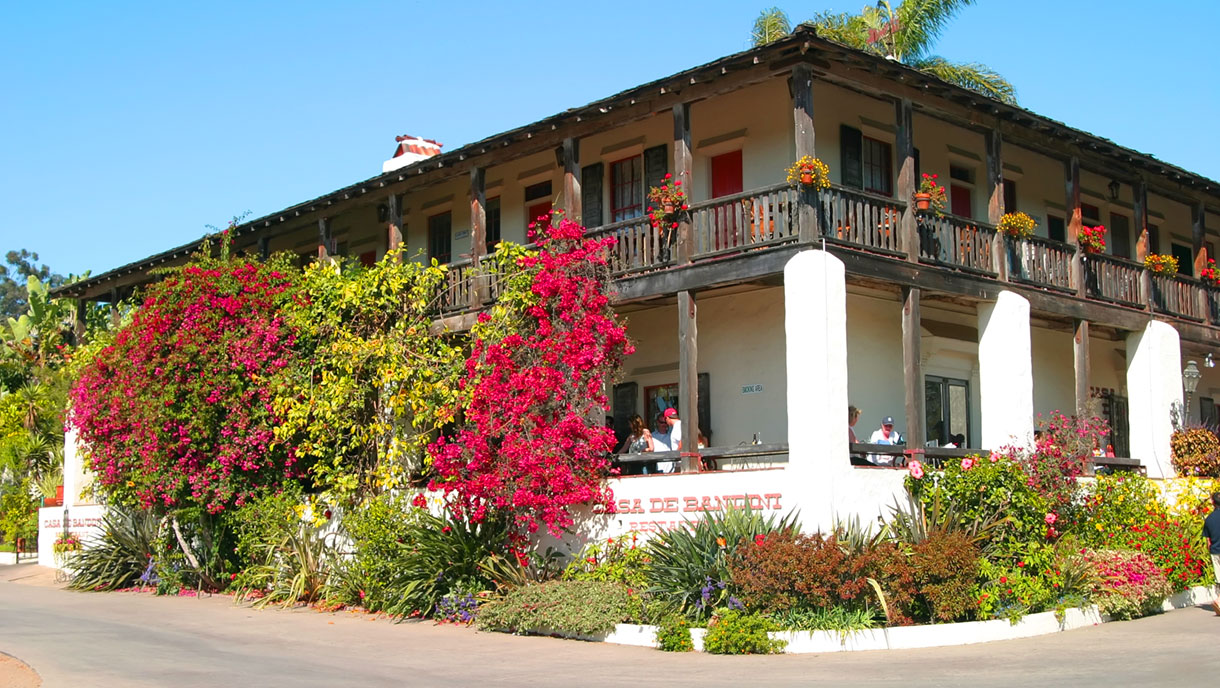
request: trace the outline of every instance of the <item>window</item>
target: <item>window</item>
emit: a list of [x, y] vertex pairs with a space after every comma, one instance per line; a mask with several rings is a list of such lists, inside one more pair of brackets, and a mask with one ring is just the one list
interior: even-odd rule
[[1119, 257], [1128, 258], [1132, 258], [1130, 230], [1130, 219], [1124, 215], [1120, 215], [1115, 213], [1110, 213], [1110, 221], [1109, 234], [1112, 238], [1112, 254]]
[[552, 184], [550, 180], [527, 186], [524, 191], [524, 199], [526, 206], [526, 221], [527, 225], [536, 221], [539, 217], [547, 215], [552, 210]]
[[1094, 205], [1086, 204], [1081, 203], [1081, 210], [1082, 220], [1087, 224], [1091, 223], [1093, 225], [1100, 224], [1101, 220], [1100, 211], [1098, 207]]
[[973, 218], [973, 193], [974, 173], [972, 169], [957, 165], [950, 165], [949, 174], [951, 181], [948, 192], [950, 205], [950, 212], [955, 215], [966, 218]]
[[635, 156], [611, 164], [611, 221], [616, 222], [633, 218], [643, 215], [644, 190], [643, 185], [643, 156]]
[[1192, 248], [1181, 244], [1173, 243], [1171, 246], [1171, 255], [1178, 260], [1178, 273], [1187, 276], [1192, 276], [1194, 267], [1194, 258]]
[[1200, 411], [1199, 417], [1202, 425], [1205, 427], [1213, 428], [1217, 426], [1220, 416], [1217, 412], [1217, 406], [1213, 398], [1205, 397], [1199, 397]]
[[376, 262], [376, 250], [369, 250], [371, 251], [366, 251], [359, 254], [359, 261], [362, 266], [367, 267], [373, 267]]
[[741, 193], [743, 189], [742, 150], [738, 150], [713, 157], [710, 162], [712, 197], [716, 198]]
[[501, 239], [501, 204], [499, 196], [487, 200], [485, 208], [485, 233], [486, 247], [489, 252], [493, 251]]
[[925, 376], [926, 428], [928, 443], [936, 442], [936, 446], [944, 446], [951, 443], [958, 447], [970, 445], [970, 400], [969, 383], [965, 380], [934, 376]]
[[1159, 227], [1156, 225], [1147, 225], [1149, 244], [1148, 249], [1150, 253], [1160, 253], [1160, 246]]
[[1002, 183], [1004, 206], [1005, 212], [1017, 212], [1017, 202], [1016, 185], [1015, 181], [1008, 179], [1003, 179]]
[[863, 188], [868, 191], [884, 195], [892, 195], [893, 191], [892, 186], [893, 175], [892, 164], [892, 146], [888, 143], [880, 141], [867, 137], [862, 137], [861, 160], [863, 183]]
[[428, 217], [428, 234], [429, 258], [435, 260], [440, 264], [445, 264], [451, 262], [451, 216], [450, 211]]
[[1047, 222], [1048, 238], [1055, 241], [1066, 242], [1066, 231], [1064, 218], [1048, 215]]

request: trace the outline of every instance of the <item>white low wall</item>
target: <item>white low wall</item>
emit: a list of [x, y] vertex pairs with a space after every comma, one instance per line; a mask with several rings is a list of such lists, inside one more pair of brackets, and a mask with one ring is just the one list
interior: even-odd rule
[[[63, 517], [65, 511], [64, 507], [44, 507], [39, 510], [38, 562], [40, 566], [57, 567], [53, 549], [55, 541], [64, 531]], [[98, 505], [68, 507], [69, 518], [68, 531], [76, 535], [86, 542], [100, 535], [103, 515], [105, 507]]]

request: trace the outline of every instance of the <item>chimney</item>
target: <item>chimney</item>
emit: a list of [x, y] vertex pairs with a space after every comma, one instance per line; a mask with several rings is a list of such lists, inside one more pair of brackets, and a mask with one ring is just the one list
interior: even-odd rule
[[389, 172], [428, 158], [432, 157], [441, 153], [442, 144], [432, 140], [420, 138], [408, 135], [396, 136], [397, 147], [393, 157], [383, 163], [383, 173]]

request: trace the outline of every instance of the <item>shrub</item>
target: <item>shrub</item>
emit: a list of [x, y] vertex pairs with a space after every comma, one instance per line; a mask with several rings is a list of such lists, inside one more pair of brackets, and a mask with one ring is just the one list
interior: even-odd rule
[[68, 587], [79, 590], [114, 590], [133, 586], [149, 565], [154, 553], [154, 544], [158, 537], [159, 521], [154, 515], [140, 511], [129, 511], [113, 507], [104, 512], [101, 537], [86, 541], [84, 550], [79, 551], [68, 561], [67, 568], [73, 576]]
[[1084, 555], [1099, 576], [1100, 582], [1094, 589], [1092, 597], [1102, 612], [1118, 619], [1128, 619], [1154, 613], [1171, 591], [1162, 572], [1153, 561], [1142, 553], [1117, 550], [1085, 550]]
[[645, 549], [637, 545], [637, 534], [632, 533], [615, 538], [610, 538], [603, 542], [588, 543], [563, 571], [562, 576], [563, 580], [611, 581], [624, 584], [634, 590], [642, 590], [647, 587], [644, 567], [651, 562]]
[[960, 532], [945, 533], [938, 532], [926, 540], [914, 546], [911, 558], [919, 595], [931, 620], [946, 622], [961, 620], [971, 616], [975, 606], [972, 592], [979, 569], [979, 550], [966, 535]]
[[261, 557], [255, 565], [238, 575], [236, 584], [242, 591], [238, 599], [255, 599], [254, 606], [260, 607], [275, 603], [287, 607], [319, 601], [326, 595], [337, 557], [333, 544], [333, 536], [322, 529], [298, 519], [297, 523], [278, 538], [261, 546]]
[[477, 627], [486, 630], [513, 632], [556, 632], [587, 636], [609, 633], [628, 616], [631, 595], [625, 585], [613, 582], [585, 581], [553, 581], [537, 585], [528, 585], [511, 591], [498, 601], [486, 603], [478, 612]]
[[940, 471], [928, 471], [920, 478], [907, 476], [907, 490], [923, 504], [929, 518], [937, 512], [981, 535], [986, 549], [1045, 539], [1048, 503], [1030, 484], [1029, 478], [1018, 461], [1009, 456], [994, 453], [987, 457], [979, 456], [951, 461]]
[[1194, 427], [1175, 431], [1171, 438], [1171, 451], [1173, 466], [1179, 475], [1192, 477], [1220, 477], [1220, 439], [1208, 428]]
[[765, 536], [761, 535], [741, 544], [729, 562], [729, 574], [748, 609], [760, 613], [773, 613], [793, 608], [816, 609], [840, 605], [858, 608], [865, 603], [863, 596], [872, 594], [867, 581], [867, 556], [850, 556], [838, 544], [835, 537], [826, 538], [819, 534], [808, 536], [785, 531]]
[[1207, 572], [1211, 570], [1210, 562], [1198, 555], [1208, 549], [1201, 533], [1201, 526], [1197, 527], [1192, 523], [1157, 514], [1143, 524], [1128, 527], [1113, 539], [1111, 546], [1140, 552], [1148, 556], [1164, 574], [1172, 590], [1178, 591], [1208, 581]]
[[870, 629], [878, 626], [878, 617], [875, 611], [869, 608], [853, 608], [842, 606], [834, 606], [820, 609], [793, 608], [772, 613], [770, 617], [781, 630], [810, 631], [822, 630], [846, 632]]
[[724, 512], [706, 512], [702, 521], [664, 532], [649, 541], [646, 548], [650, 561], [644, 569], [650, 592], [663, 604], [671, 606], [677, 611], [705, 619], [714, 608], [726, 603], [729, 593], [725, 585], [731, 578], [728, 563], [735, 553], [740, 543], [753, 541], [756, 536], [780, 532], [794, 532], [800, 530], [795, 515], [790, 514], [778, 519], [775, 515], [766, 516], [746, 508], [729, 507]]
[[1123, 531], [1134, 526], [1144, 525], [1165, 512], [1165, 507], [1159, 500], [1157, 490], [1147, 478], [1133, 474], [1117, 476], [1099, 476], [1084, 497], [1084, 509], [1087, 516], [1086, 525], [1082, 530], [1081, 536], [1086, 544], [1100, 548], [1112, 548], [1114, 539], [1120, 538]]
[[692, 652], [694, 648], [688, 619], [678, 614], [670, 614], [664, 617], [657, 626], [656, 639], [659, 650], [670, 652]]
[[386, 493], [368, 500], [362, 506], [345, 511], [342, 518], [342, 527], [350, 542], [352, 551], [338, 566], [335, 592], [344, 603], [362, 606], [369, 611], [383, 611], [404, 585], [402, 564], [408, 550], [403, 541], [415, 525], [417, 511], [402, 497]]
[[1026, 614], [1045, 610], [1064, 595], [1062, 570], [1056, 563], [1056, 547], [1042, 542], [1029, 542], [1010, 546], [981, 560], [979, 566], [979, 584], [975, 591], [977, 595], [977, 612], [980, 618], [1006, 618], [1015, 623]]
[[772, 640], [767, 631], [776, 630], [774, 623], [765, 617], [734, 610], [717, 611], [708, 627], [703, 640], [703, 651], [715, 654], [765, 654], [782, 653], [787, 643], [782, 640]]

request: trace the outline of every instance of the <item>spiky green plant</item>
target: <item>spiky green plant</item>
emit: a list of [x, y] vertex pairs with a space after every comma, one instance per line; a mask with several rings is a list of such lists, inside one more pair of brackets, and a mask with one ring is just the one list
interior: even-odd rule
[[252, 604], [257, 608], [277, 603], [286, 608], [317, 601], [326, 595], [337, 555], [333, 546], [334, 535], [303, 521], [277, 540], [263, 545], [261, 562], [242, 573], [239, 581], [242, 589], [238, 599], [249, 599], [259, 595]]
[[160, 528], [160, 521], [154, 514], [142, 511], [132, 511], [111, 507], [104, 514], [100, 538], [84, 541], [85, 548], [71, 557], [66, 566], [71, 575], [70, 588], [81, 590], [112, 590], [133, 586], [149, 565]]
[[1009, 522], [1011, 518], [1003, 515], [1001, 508], [992, 513], [982, 514], [972, 519], [965, 516], [946, 495], [944, 490], [938, 485], [922, 500], [908, 490], [905, 505], [897, 500], [891, 510], [891, 517], [888, 527], [894, 539], [905, 546], [922, 543], [936, 532], [964, 534], [970, 543], [985, 550], [995, 530], [1001, 525]]

